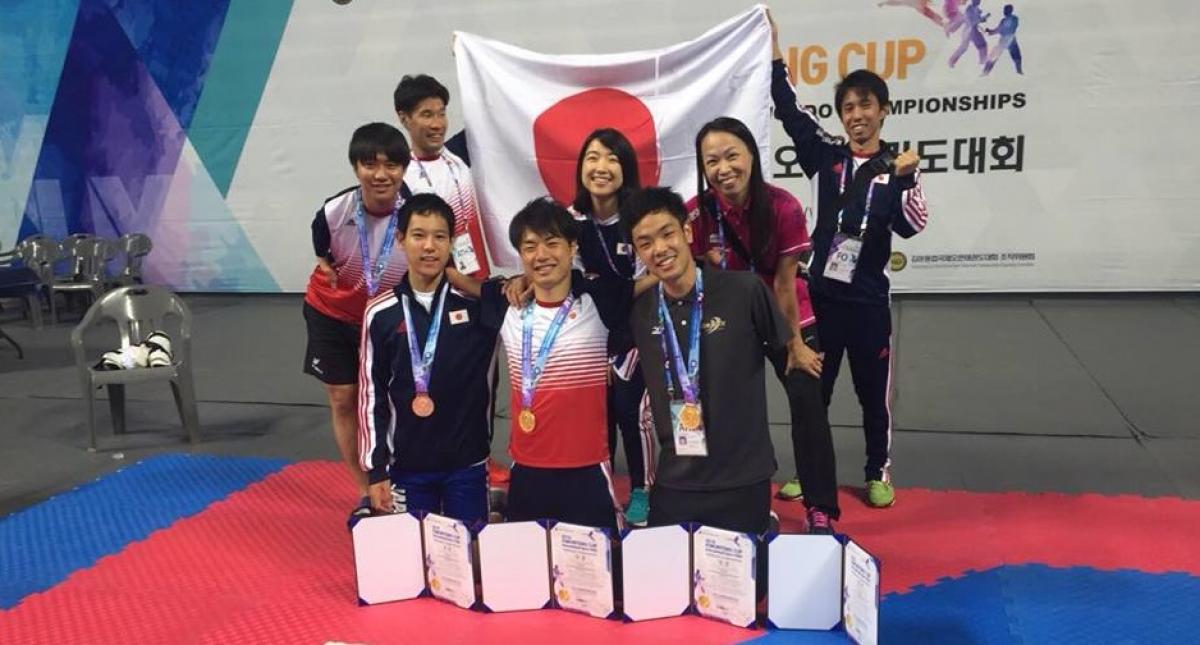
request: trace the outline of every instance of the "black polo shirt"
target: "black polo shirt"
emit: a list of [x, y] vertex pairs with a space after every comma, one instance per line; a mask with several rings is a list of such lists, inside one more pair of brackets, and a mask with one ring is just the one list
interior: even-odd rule
[[415, 392], [405, 320], [400, 297], [407, 294], [420, 352], [427, 338], [441, 288], [440, 282], [429, 311], [414, 298], [407, 274], [394, 290], [369, 302], [365, 313], [363, 339], [360, 355], [360, 463], [372, 483], [387, 479], [389, 466], [405, 471], [420, 472], [451, 471], [483, 461], [490, 454], [491, 368], [494, 361], [501, 318], [494, 317], [478, 300], [452, 288], [446, 295], [437, 347], [430, 376], [429, 393], [435, 404], [435, 412], [425, 419], [414, 414], [411, 407]]
[[[783, 349], [792, 336], [790, 325], [780, 312], [770, 291], [753, 272], [727, 271], [703, 267], [704, 296], [701, 341], [700, 391], [708, 450], [708, 457], [677, 456], [674, 450], [669, 397], [666, 386], [658, 309], [659, 289], [646, 290], [636, 301], [630, 318], [651, 403], [655, 429], [661, 449], [655, 484], [680, 490], [722, 490], [756, 483], [770, 478], [777, 468], [769, 433], [765, 384], [765, 360], [767, 352]], [[695, 289], [683, 300], [668, 298], [668, 307], [685, 357], [690, 337], [688, 329]], [[672, 365], [671, 372], [678, 400], [683, 398]]]

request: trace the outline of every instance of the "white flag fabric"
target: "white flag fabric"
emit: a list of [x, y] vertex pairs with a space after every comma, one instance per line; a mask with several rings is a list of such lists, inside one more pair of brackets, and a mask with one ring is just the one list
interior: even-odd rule
[[513, 215], [531, 199], [548, 194], [568, 204], [575, 194], [575, 167], [582, 141], [596, 128], [611, 127], [623, 132], [638, 153], [641, 184], [671, 186], [687, 199], [696, 191], [694, 137], [704, 123], [721, 115], [741, 119], [755, 135], [763, 158], [770, 152], [770, 27], [761, 4], [717, 26], [696, 39], [657, 50], [599, 55], [545, 55], [467, 33], [456, 32], [455, 57], [469, 150], [489, 249], [498, 268], [519, 269], [519, 257], [508, 240], [508, 226]]

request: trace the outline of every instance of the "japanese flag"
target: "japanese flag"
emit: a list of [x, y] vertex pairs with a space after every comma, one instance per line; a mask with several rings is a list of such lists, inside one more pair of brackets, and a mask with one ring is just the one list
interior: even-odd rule
[[595, 128], [612, 127], [622, 132], [636, 149], [642, 185], [670, 185], [686, 199], [696, 192], [694, 136], [705, 122], [722, 115], [741, 119], [754, 134], [764, 159], [769, 151], [770, 93], [770, 29], [763, 6], [755, 6], [695, 39], [658, 50], [600, 55], [545, 55], [459, 31], [455, 43], [456, 64], [470, 155], [489, 248], [498, 267], [518, 269], [520, 260], [508, 240], [508, 226], [513, 215], [531, 199], [548, 193], [563, 204], [572, 202], [575, 190], [575, 167], [582, 142]]

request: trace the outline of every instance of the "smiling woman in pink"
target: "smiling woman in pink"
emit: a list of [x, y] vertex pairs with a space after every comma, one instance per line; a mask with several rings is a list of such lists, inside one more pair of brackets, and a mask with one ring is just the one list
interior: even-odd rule
[[801, 256], [812, 248], [806, 230], [803, 207], [791, 193], [765, 182], [757, 142], [743, 122], [723, 116], [704, 125], [695, 139], [699, 193], [687, 205], [692, 233], [692, 253], [717, 269], [754, 271], [772, 290], [781, 310], [793, 329], [796, 354], [800, 359], [799, 370], [787, 371], [787, 353], [779, 352], [769, 356], [788, 396], [792, 422], [792, 439], [798, 467], [797, 479], [785, 485], [781, 493], [786, 499], [800, 499], [803, 490], [811, 527], [819, 531], [830, 529], [832, 520], [838, 517], [835, 459], [829, 425], [820, 387], [821, 361], [814, 317], [805, 281], [796, 278]]

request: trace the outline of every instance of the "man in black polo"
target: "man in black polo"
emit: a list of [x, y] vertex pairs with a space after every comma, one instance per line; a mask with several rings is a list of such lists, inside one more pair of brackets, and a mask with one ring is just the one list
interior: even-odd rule
[[[770, 479], [777, 468], [769, 433], [765, 381], [765, 359], [768, 352], [788, 352], [788, 372], [798, 365], [799, 351], [790, 326], [777, 307], [768, 288], [752, 272], [727, 272], [708, 267], [697, 267], [690, 252], [691, 230], [686, 224], [687, 212], [682, 198], [666, 188], [647, 188], [629, 197], [622, 209], [622, 221], [628, 226], [638, 257], [661, 284], [638, 297], [631, 315], [633, 334], [641, 357], [655, 429], [662, 449], [651, 495], [649, 524], [653, 526], [692, 521], [734, 531], [761, 533], [768, 529], [771, 497]], [[810, 508], [810, 532], [832, 532], [831, 517], [822, 511], [817, 523]]]
[[486, 521], [488, 514], [486, 459], [490, 451], [490, 414], [491, 390], [488, 380], [495, 358], [500, 319], [487, 316], [476, 299], [452, 287], [444, 274], [451, 251], [455, 217], [450, 205], [434, 193], [412, 196], [398, 212], [399, 241], [408, 259], [408, 271], [396, 288], [368, 302], [364, 318], [360, 370], [360, 465], [368, 474], [372, 509], [382, 512], [425, 511], [443, 514], [470, 523]]

